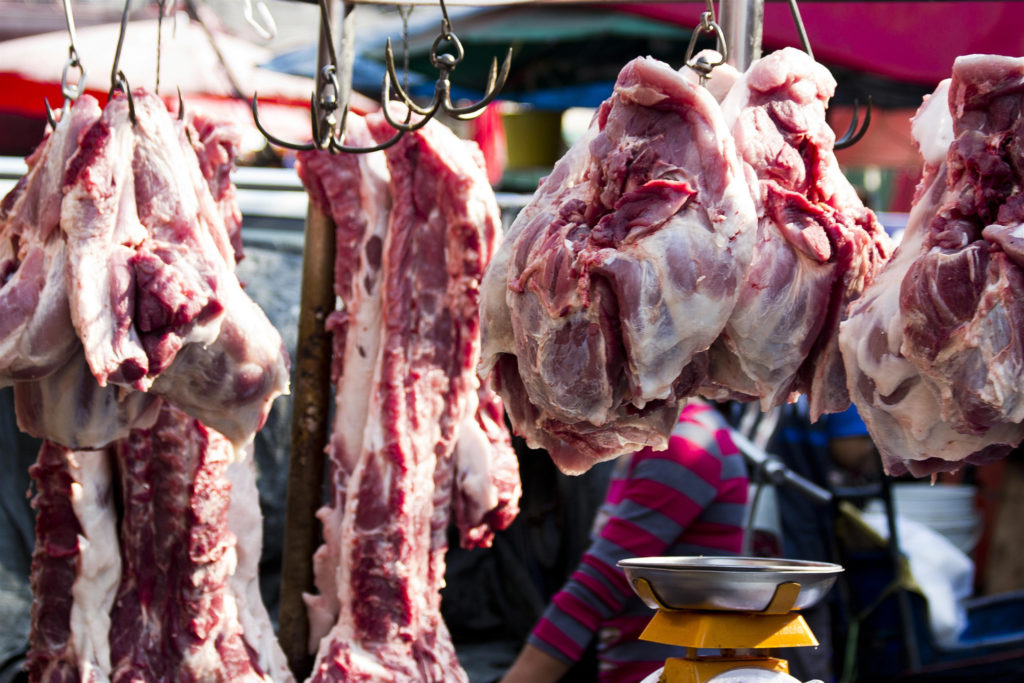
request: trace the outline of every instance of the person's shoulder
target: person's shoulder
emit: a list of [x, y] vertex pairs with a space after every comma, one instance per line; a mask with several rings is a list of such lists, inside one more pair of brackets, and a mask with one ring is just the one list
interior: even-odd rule
[[687, 403], [681, 412], [680, 417], [673, 430], [673, 435], [689, 437], [699, 432], [707, 434], [709, 438], [729, 432], [730, 428], [728, 423], [722, 415], [713, 407], [704, 401]]
[[720, 459], [725, 455], [736, 450], [729, 436], [728, 425], [722, 417], [713, 407], [701, 402], [686, 404], [670, 436], [668, 447], [665, 451], [653, 451], [649, 456], [670, 459], [691, 461], [695, 459]]

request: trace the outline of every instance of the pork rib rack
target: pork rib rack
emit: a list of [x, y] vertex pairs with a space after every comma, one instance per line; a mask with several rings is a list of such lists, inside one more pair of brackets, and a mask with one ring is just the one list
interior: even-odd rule
[[[466, 681], [439, 610], [448, 527], [453, 508], [466, 545], [487, 544], [493, 529], [507, 525], [516, 514], [519, 494], [518, 470], [496, 396], [478, 382], [480, 281], [499, 237], [500, 217], [477, 150], [435, 121], [383, 152], [363, 155], [300, 154], [299, 172], [314, 202], [333, 218], [337, 228], [336, 290], [345, 307], [328, 320], [335, 339], [336, 411], [329, 449], [332, 498], [321, 512], [325, 542], [313, 558], [319, 595], [307, 597], [311, 626], [311, 650], [318, 650], [312, 681]], [[364, 119], [349, 115], [346, 134], [353, 144], [364, 146], [391, 136], [391, 129], [379, 114]]]
[[[259, 504], [250, 460], [243, 460], [224, 437], [165, 402], [152, 429], [138, 430], [104, 450], [74, 451], [46, 441], [31, 472], [37, 488], [37, 541], [31, 569], [34, 598], [28, 670], [31, 681], [101, 682], [124, 683], [150, 681], [286, 682], [292, 680], [256, 586], [261, 526], [246, 509]], [[114, 500], [119, 497], [124, 513], [119, 519]]]

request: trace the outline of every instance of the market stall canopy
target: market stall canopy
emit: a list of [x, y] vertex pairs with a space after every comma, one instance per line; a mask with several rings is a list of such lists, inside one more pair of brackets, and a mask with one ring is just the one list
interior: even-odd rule
[[[312, 80], [260, 67], [273, 56], [268, 48], [207, 28], [183, 14], [164, 19], [159, 58], [159, 94], [175, 107], [179, 87], [187, 107], [201, 107], [210, 114], [229, 118], [244, 128], [243, 147], [259, 150], [266, 142], [253, 125], [249, 102], [253, 92], [259, 93], [261, 119], [268, 128], [289, 139], [310, 138], [309, 99], [314, 87]], [[26, 154], [39, 140], [45, 115], [44, 96], [55, 109], [61, 105], [60, 78], [68, 53], [68, 34], [64, 30], [0, 42], [0, 112], [6, 120], [17, 119], [33, 123], [34, 137], [4, 135], [11, 126], [0, 126], [0, 154]], [[110, 85], [110, 73], [120, 27], [118, 23], [78, 28], [76, 46], [86, 73], [86, 92], [105, 102]], [[132, 87], [156, 88], [158, 56], [158, 23], [155, 19], [128, 22], [120, 65]], [[375, 108], [375, 102], [357, 95], [352, 109], [364, 111]]]
[[[453, 92], [471, 99], [477, 97], [491, 60], [513, 47], [512, 71], [503, 92], [506, 98], [553, 110], [570, 106], [595, 106], [608, 95], [619, 69], [634, 56], [649, 55], [681, 67], [692, 27], [698, 24], [706, 3], [686, 0], [672, 3], [634, 4], [607, 3], [581, 6], [522, 4], [481, 9], [454, 18], [453, 27], [466, 49], [466, 58], [452, 74]], [[805, 0], [799, 6], [816, 59], [830, 68], [839, 83], [835, 104], [847, 104], [871, 96], [876, 107], [915, 108], [938, 81], [949, 76], [954, 58], [962, 54], [985, 53], [1024, 56], [1024, 2], [813, 2]], [[801, 44], [787, 3], [770, 0], [765, 5], [763, 44], [765, 51]], [[409, 36], [410, 68], [417, 73], [432, 73], [428, 53], [438, 27], [422, 22]], [[429, 85], [419, 88], [419, 94], [430, 96]], [[368, 54], [382, 59], [382, 48]], [[400, 43], [393, 38], [398, 59]]]
[[[823, 63], [910, 83], [932, 86], [950, 75], [954, 59], [961, 55], [979, 53], [1018, 56], [1024, 55], [1024, 3], [1001, 1], [972, 2], [968, 1], [875, 1], [847, 2], [802, 0], [799, 4], [800, 12], [816, 58]], [[801, 45], [787, 2], [768, 1], [764, 8], [763, 45], [767, 49]], [[662, 4], [633, 4], [613, 5], [620, 11], [656, 19], [682, 26], [693, 26], [704, 6], [703, 2], [684, 2]]]

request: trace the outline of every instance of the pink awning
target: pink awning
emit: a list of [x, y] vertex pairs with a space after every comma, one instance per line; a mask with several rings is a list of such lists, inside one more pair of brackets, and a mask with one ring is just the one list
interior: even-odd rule
[[[821, 62], [900, 80], [929, 85], [949, 76], [954, 58], [960, 55], [982, 53], [1024, 57], [1024, 2], [807, 2], [798, 3], [816, 59]], [[765, 2], [763, 42], [766, 49], [801, 45], [787, 2]], [[615, 6], [618, 10], [654, 18], [689, 27], [695, 26], [704, 8], [704, 2], [678, 2], [670, 4], [641, 4]]]

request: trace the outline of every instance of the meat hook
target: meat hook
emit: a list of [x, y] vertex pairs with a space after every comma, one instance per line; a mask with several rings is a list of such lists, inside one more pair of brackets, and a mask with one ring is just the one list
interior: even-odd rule
[[804, 50], [813, 61], [814, 58], [813, 53], [807, 33], [797, 4], [797, 0], [787, 0], [801, 44]]
[[872, 102], [869, 96], [864, 118], [863, 125], [858, 131], [857, 129], [859, 114], [859, 103], [855, 98], [852, 120], [847, 130], [842, 137], [837, 140], [834, 144], [833, 149], [845, 149], [857, 143], [866, 133], [871, 121]]
[[112, 100], [116, 92], [120, 91], [124, 93], [128, 99], [129, 111], [129, 118], [133, 126], [137, 123], [133, 99], [128, 81], [123, 71], [119, 69], [119, 62], [126, 32], [128, 13], [131, 0], [126, 0], [121, 18], [118, 40], [111, 72], [111, 86], [107, 97]]
[[[87, 71], [81, 63], [76, 44], [76, 30], [70, 0], [63, 0], [63, 5], [69, 36], [69, 56], [62, 70], [61, 83], [61, 92], [64, 99], [62, 107], [62, 115], [79, 96], [84, 92], [85, 88]], [[51, 128], [56, 128], [56, 117], [48, 101], [44, 98], [47, 120]], [[77, 84], [72, 86], [69, 81], [69, 73], [71, 68], [77, 68], [79, 72]]]
[[[693, 29], [687, 49], [684, 64], [698, 73], [700, 85], [705, 85], [714, 68], [725, 63], [728, 58], [728, 48], [722, 28], [715, 20], [714, 10], [712, 0], [706, 0], [706, 9], [701, 15], [701, 20], [699, 25]], [[709, 61], [705, 56], [701, 55], [694, 59], [693, 54], [698, 36], [703, 33], [713, 33], [716, 38], [716, 48], [720, 55], [720, 60], [713, 62]]]
[[[846, 132], [834, 143], [833, 150], [845, 149], [857, 143], [866, 133], [871, 121], [872, 103], [869, 96], [862, 126], [858, 131], [857, 127], [859, 120], [859, 103], [855, 98], [852, 120]], [[813, 61], [814, 56], [806, 30], [796, 0], [787, 0], [803, 49]]]
[[[294, 143], [282, 140], [268, 132], [259, 119], [258, 108], [258, 94], [254, 92], [251, 105], [255, 125], [268, 141], [277, 146], [296, 151], [326, 150], [331, 152], [366, 153], [385, 149], [396, 143], [406, 131], [398, 129], [393, 137], [379, 144], [368, 147], [354, 147], [343, 144], [345, 125], [349, 111], [348, 96], [341, 97], [343, 91], [338, 76], [338, 60], [333, 41], [328, 0], [318, 0], [321, 11], [321, 29], [323, 41], [326, 48], [328, 63], [321, 68], [317, 80], [317, 89], [310, 97], [310, 113], [312, 141], [308, 143]], [[385, 98], [390, 86], [386, 75], [383, 86]], [[335, 115], [340, 105], [341, 117]], [[411, 109], [406, 119], [407, 124], [411, 116]], [[387, 112], [387, 103], [382, 107]], [[342, 40], [350, 41], [350, 36]], [[351, 92], [349, 87], [345, 92]], [[345, 100], [342, 104], [339, 99]]]

